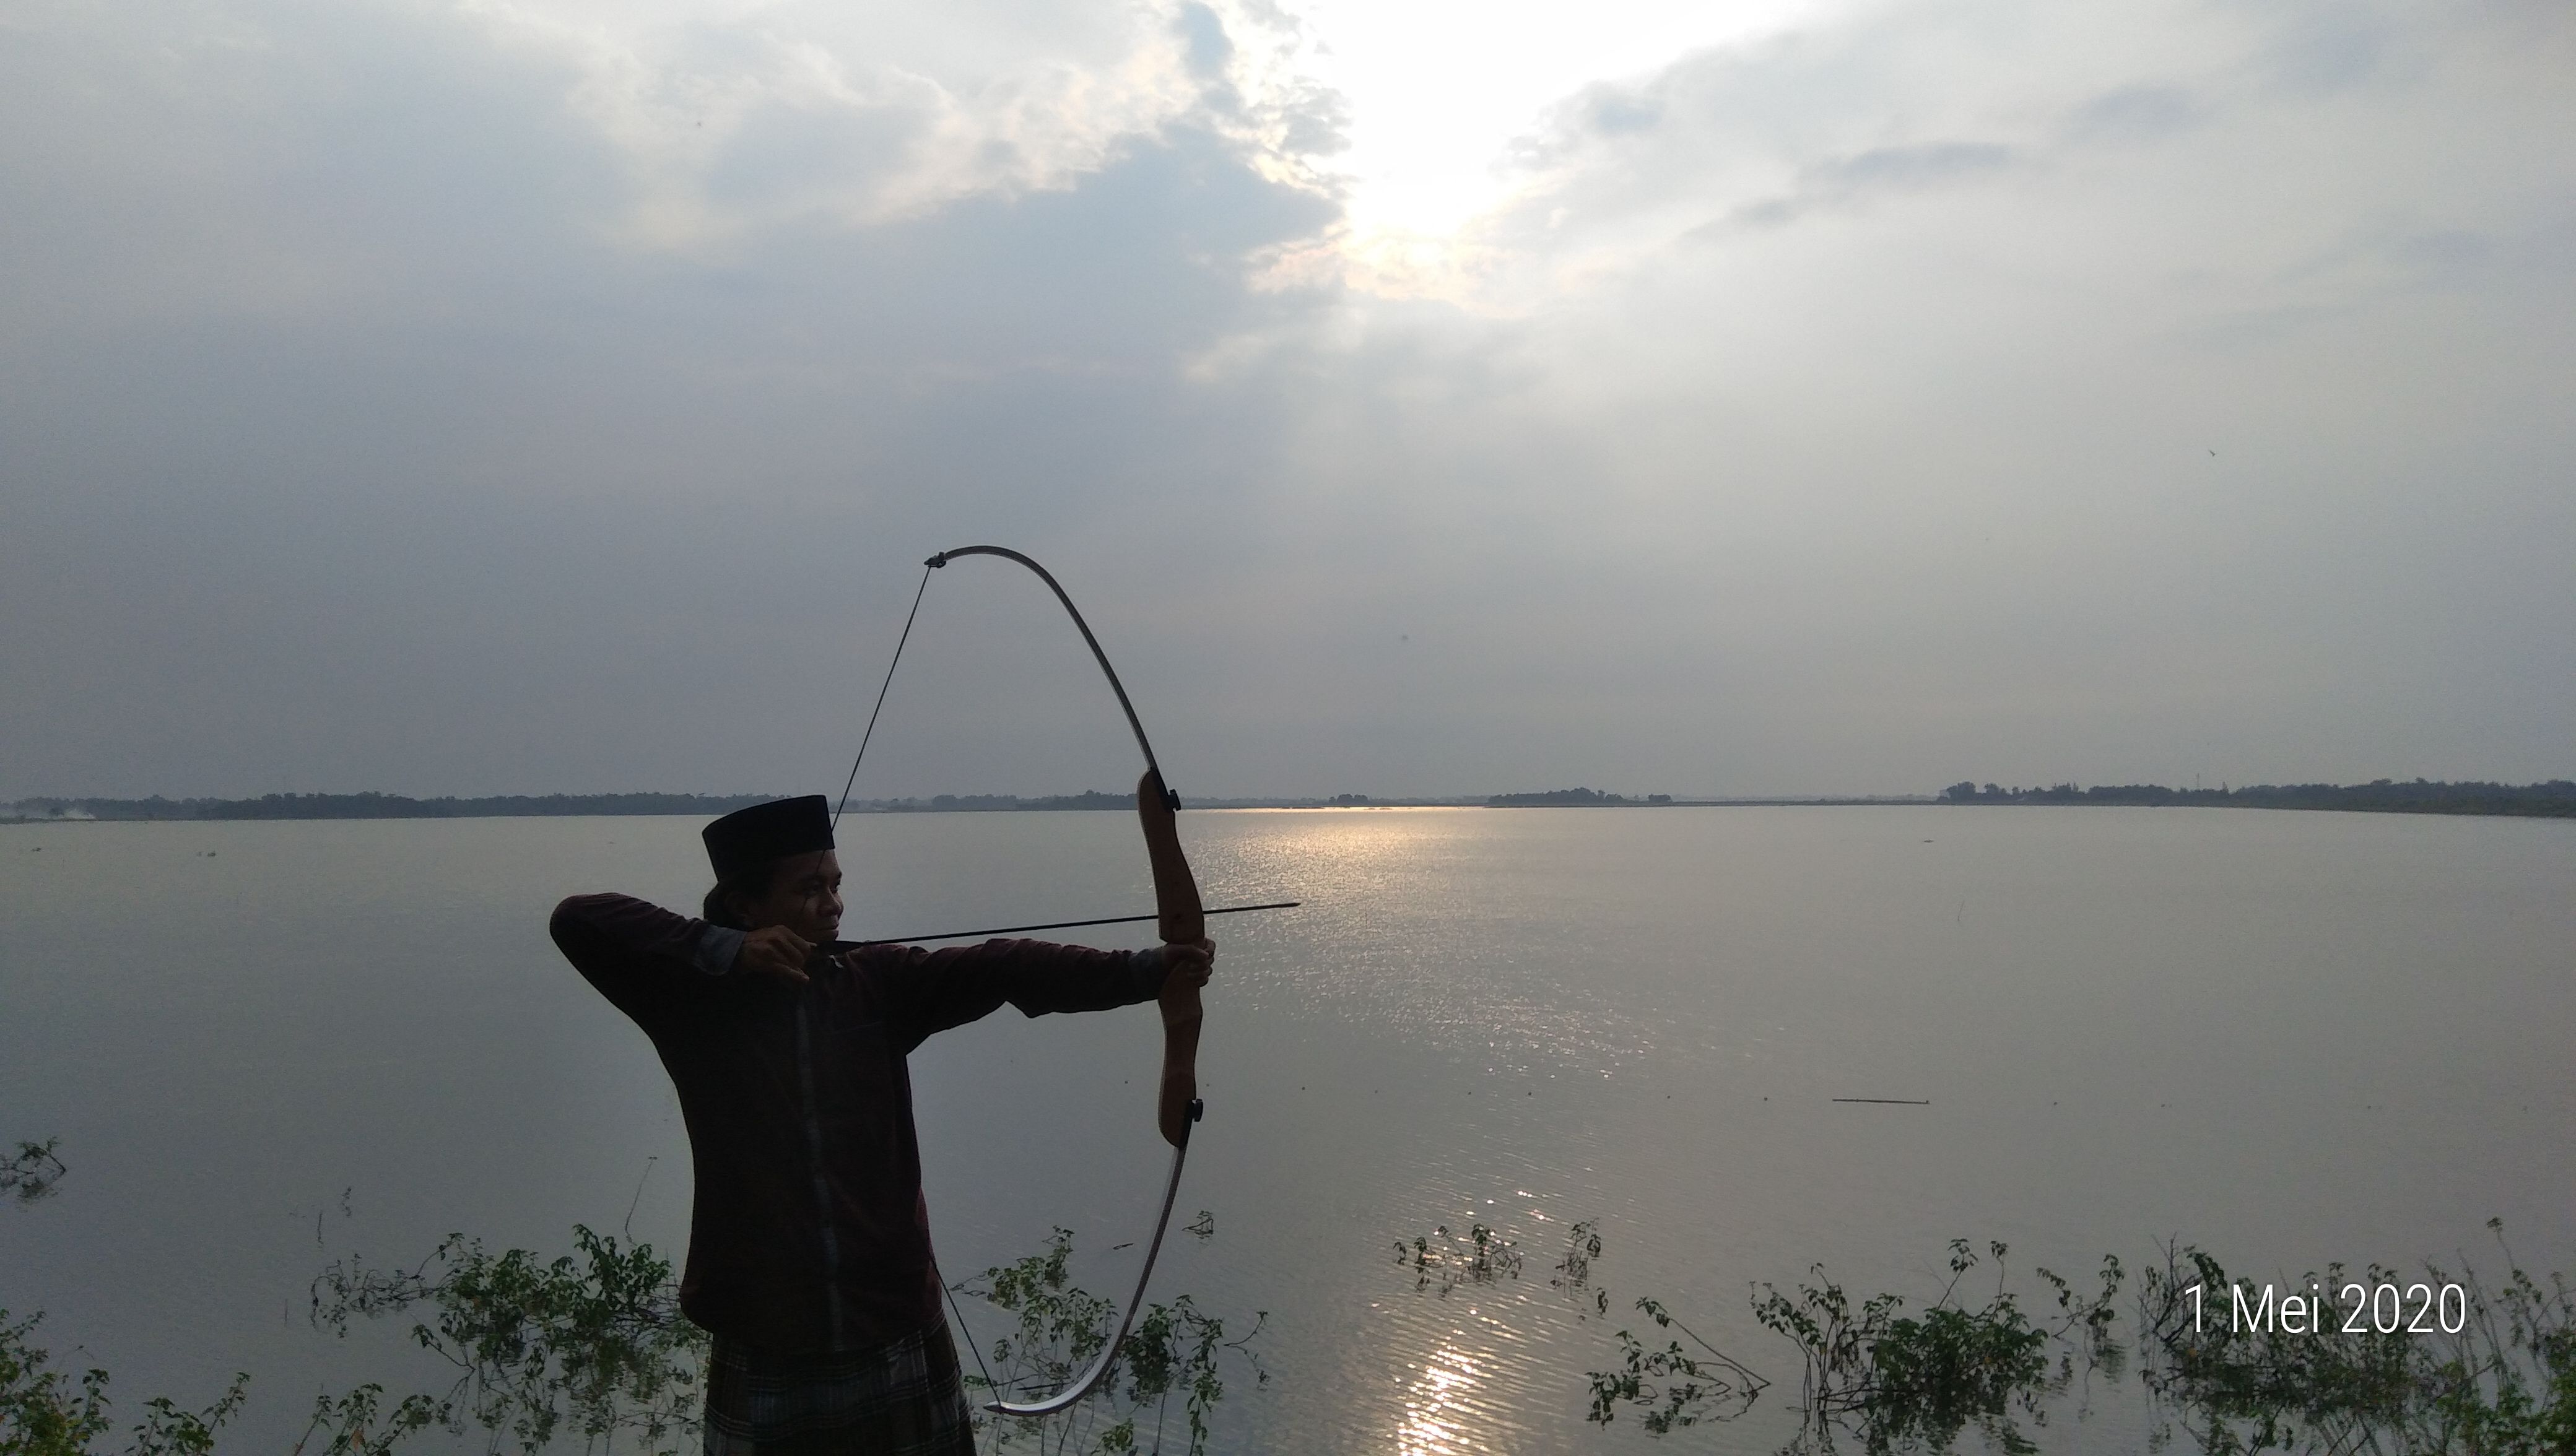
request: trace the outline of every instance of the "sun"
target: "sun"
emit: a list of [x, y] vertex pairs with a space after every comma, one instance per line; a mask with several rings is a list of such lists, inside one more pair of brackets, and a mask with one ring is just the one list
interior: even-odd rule
[[1347, 149], [1324, 164], [1342, 184], [1347, 222], [1346, 251], [1365, 264], [1419, 265], [1456, 246], [1478, 221], [1510, 202], [1529, 179], [1513, 165], [1514, 143], [1542, 129], [1551, 110], [1597, 82], [1640, 79], [1694, 52], [1782, 32], [1820, 13], [1821, 0], [1730, 0], [1690, 5], [1661, 0], [1547, 0], [1543, 3], [1465, 3], [1461, 0], [1303, 0], [1288, 7], [1305, 28], [1300, 68], [1342, 98]]

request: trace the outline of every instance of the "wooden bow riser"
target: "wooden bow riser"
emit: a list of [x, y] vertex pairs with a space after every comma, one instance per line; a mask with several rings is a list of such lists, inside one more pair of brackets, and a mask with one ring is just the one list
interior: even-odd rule
[[[1149, 768], [1138, 784], [1138, 810], [1154, 879], [1160, 938], [1168, 945], [1195, 945], [1206, 936], [1201, 897], [1179, 841], [1174, 803], [1157, 770]], [[1164, 1140], [1177, 1149], [1186, 1146], [1197, 1099], [1195, 1060], [1203, 1018], [1200, 987], [1169, 976], [1159, 998], [1165, 1034], [1164, 1062], [1158, 1090], [1157, 1123]]]

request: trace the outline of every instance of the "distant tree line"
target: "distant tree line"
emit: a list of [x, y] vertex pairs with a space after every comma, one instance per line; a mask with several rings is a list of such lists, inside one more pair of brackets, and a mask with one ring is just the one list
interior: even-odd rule
[[875, 812], [954, 812], [1056, 810], [1133, 810], [1137, 802], [1132, 794], [1114, 794], [1093, 790], [1075, 794], [1025, 798], [1014, 795], [936, 795], [926, 799], [909, 798], [869, 801], [864, 807]]
[[1943, 790], [1938, 801], [1947, 804], [2065, 804], [2238, 807], [2576, 818], [2576, 782], [2561, 779], [2521, 786], [2484, 782], [2443, 782], [2418, 779], [2408, 783], [2383, 779], [2360, 785], [2312, 784], [2180, 789], [2156, 785], [2096, 785], [2088, 788], [2069, 783], [2027, 789], [1961, 781]]
[[[36, 797], [17, 801], [0, 819], [137, 821], [290, 820], [659, 815], [718, 816], [777, 796], [656, 793], [418, 798], [369, 792], [353, 794], [272, 794], [253, 799], [151, 797], [142, 799]], [[2557, 780], [2521, 786], [2482, 782], [2382, 781], [2361, 785], [2312, 784], [2180, 789], [2156, 785], [2010, 787], [1962, 781], [1941, 790], [1936, 802], [1947, 804], [2217, 806], [2576, 818], [2576, 782]], [[848, 811], [869, 813], [1131, 810], [1132, 795], [1091, 790], [1076, 794], [1030, 797], [978, 794], [850, 801]], [[1481, 802], [1490, 807], [1599, 807], [1671, 805], [1671, 794], [1630, 795], [1577, 788], [1492, 795]], [[1303, 808], [1472, 804], [1476, 800], [1382, 799], [1348, 792], [1327, 798], [1192, 799], [1198, 808]], [[1763, 802], [1923, 802], [1916, 800], [1783, 800]]]
[[1673, 803], [1672, 795], [1652, 794], [1641, 797], [1632, 797], [1592, 790], [1585, 787], [1558, 790], [1502, 794], [1489, 797], [1486, 802], [1491, 807], [1533, 807], [1659, 805]]
[[[30, 820], [278, 820], [660, 815], [716, 816], [779, 796], [773, 795], [706, 795], [663, 793], [415, 798], [371, 792], [354, 794], [270, 794], [257, 799], [171, 799], [33, 798], [17, 802], [16, 817]], [[1088, 792], [1026, 799], [1012, 795], [940, 795], [926, 799], [853, 800], [847, 807], [852, 812], [915, 812], [1134, 809], [1133, 795]]]
[[777, 796], [756, 794], [720, 796], [669, 793], [413, 798], [367, 791], [355, 794], [270, 794], [254, 799], [189, 798], [185, 799], [29, 798], [15, 804], [16, 817], [24, 819], [204, 820], [390, 819], [617, 815], [724, 814]]
[[[193, 821], [389, 819], [640, 815], [692, 815], [713, 817], [779, 796], [773, 795], [706, 795], [665, 793], [415, 798], [366, 791], [358, 794], [272, 794], [253, 799], [151, 797], [143, 799], [35, 797], [0, 807], [0, 821]], [[941, 795], [849, 801], [847, 811], [857, 813], [980, 812], [1134, 809], [1134, 795], [1093, 790], [1075, 794], [1029, 797], [1004, 794]], [[1367, 794], [1341, 794], [1329, 798], [1190, 799], [1197, 808], [1317, 808], [1371, 804]], [[1459, 800], [1377, 800], [1384, 805], [1455, 804]], [[1635, 803], [1610, 794], [1586, 802]]]

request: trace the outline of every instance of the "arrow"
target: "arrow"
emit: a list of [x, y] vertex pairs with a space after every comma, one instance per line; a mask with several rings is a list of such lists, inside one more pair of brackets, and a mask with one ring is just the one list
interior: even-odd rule
[[[855, 941], [835, 941], [834, 950], [1012, 934], [1030, 931], [1156, 921], [1159, 914], [1147, 914], [1012, 926], [924, 935], [914, 935]], [[1302, 902], [1288, 901], [1205, 909], [1205, 916], [1300, 907]]]

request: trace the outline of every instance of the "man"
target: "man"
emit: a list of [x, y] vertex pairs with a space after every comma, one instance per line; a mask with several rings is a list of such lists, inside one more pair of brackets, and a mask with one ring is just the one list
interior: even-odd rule
[[1011, 939], [937, 951], [883, 945], [829, 954], [843, 908], [828, 802], [820, 795], [764, 803], [715, 820], [702, 832], [717, 880], [695, 920], [621, 895], [577, 895], [556, 907], [550, 933], [574, 967], [649, 1036], [678, 1092], [696, 1171], [692, 1231], [681, 1287], [682, 1311], [713, 1334], [704, 1436], [709, 1456], [844, 1456], [973, 1452], [972, 1430], [929, 1237], [905, 1056], [932, 1033], [980, 1018], [1008, 1001], [1027, 1014], [1104, 1009], [1155, 1000], [1168, 978], [1204, 986], [1213, 961], [1210, 941], [1122, 953]]

